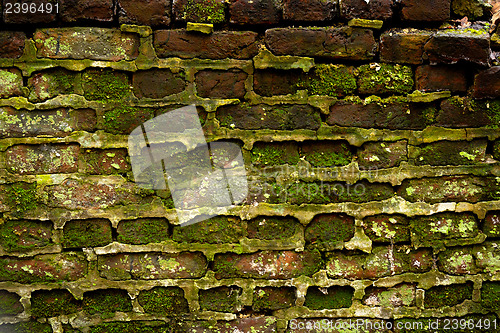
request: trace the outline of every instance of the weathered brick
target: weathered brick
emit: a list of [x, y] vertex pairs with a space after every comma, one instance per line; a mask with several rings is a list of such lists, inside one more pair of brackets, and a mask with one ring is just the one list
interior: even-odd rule
[[321, 250], [328, 250], [341, 249], [344, 243], [350, 240], [354, 236], [355, 226], [353, 217], [342, 214], [321, 214], [315, 216], [311, 222], [306, 226], [304, 239], [310, 247], [317, 248]]
[[485, 217], [484, 222], [482, 225], [482, 229], [483, 233], [489, 237], [500, 237], [500, 212], [498, 211], [492, 211], [487, 213]]
[[48, 135], [56, 137], [63, 137], [68, 136], [72, 132], [81, 130], [90, 132], [94, 130], [96, 125], [96, 114], [94, 110], [88, 109], [75, 110], [59, 109], [48, 111], [30, 111], [22, 110], [18, 111], [10, 107], [2, 107], [0, 110], [0, 116], [3, 121], [0, 121], [0, 137], [24, 137], [42, 135]]
[[301, 79], [305, 79], [305, 76], [301, 70], [285, 70], [266, 69], [262, 70], [256, 70], [253, 79], [253, 86], [254, 90], [258, 95], [265, 96], [284, 95], [297, 93], [296, 92], [300, 89], [298, 84]]
[[128, 98], [131, 93], [131, 89], [128, 77], [125, 72], [110, 70], [112, 69], [102, 69], [92, 68], [85, 71], [82, 75], [82, 87], [84, 91], [84, 97], [88, 100], [97, 100], [101, 101], [114, 100], [122, 100]]
[[102, 125], [100, 126], [104, 131], [115, 134], [124, 134], [128, 135], [136, 128], [155, 116], [155, 108], [130, 106], [126, 105], [117, 106], [104, 112], [104, 117]]
[[487, 144], [487, 140], [483, 140], [464, 141], [440, 141], [417, 147], [412, 154], [416, 165], [424, 165], [428, 164], [433, 165], [471, 165], [476, 164], [479, 162], [484, 162], [485, 158]]
[[64, 248], [83, 248], [103, 246], [112, 242], [112, 232], [111, 223], [105, 219], [89, 219], [87, 220], [74, 220], [66, 222], [64, 226], [63, 233], [62, 244]]
[[158, 30], [154, 32], [154, 47], [158, 57], [202, 58], [217, 59], [233, 58], [236, 59], [248, 59], [253, 57], [258, 54], [257, 33], [248, 31], [217, 31], [209, 35], [195, 33], [184, 30]]
[[245, 87], [245, 81], [248, 75], [244, 72], [240, 70], [233, 69], [228, 71], [216, 70], [206, 70], [198, 72], [195, 77], [195, 81], [197, 93], [200, 97], [242, 99], [245, 95], [246, 92]]
[[334, 59], [359, 60], [371, 60], [375, 56], [378, 46], [374, 38], [372, 30], [347, 27], [342, 27], [338, 28], [319, 28], [315, 29], [305, 28], [276, 28], [266, 30], [265, 37], [265, 41], [269, 49], [276, 55], [287, 55], [319, 57]]
[[354, 18], [375, 19], [383, 20], [388, 19], [392, 17], [392, 0], [374, 0], [370, 1], [360, 0], [341, 0], [340, 3], [340, 10], [342, 18], [350, 19]]
[[353, 288], [349, 286], [333, 286], [328, 288], [309, 287], [306, 294], [304, 306], [314, 310], [316, 310], [346, 308], [350, 307], [352, 304], [352, 300], [354, 292]]
[[221, 287], [213, 288], [205, 290], [199, 290], [199, 300], [200, 306], [202, 310], [224, 312], [239, 312], [242, 307], [241, 301], [239, 299], [242, 293], [242, 288], [235, 286], [223, 286]]
[[474, 78], [473, 95], [474, 98], [496, 98], [500, 97], [500, 66], [495, 66], [488, 69], [479, 72]]
[[402, 0], [401, 3], [403, 7], [401, 17], [403, 20], [412, 21], [444, 21], [450, 18], [451, 7], [451, 0]]
[[172, 7], [175, 20], [180, 21], [214, 23], [223, 23], [225, 20], [225, 2], [222, 0], [173, 0], [173, 5]]
[[26, 36], [24, 32], [14, 31], [0, 31], [0, 58], [17, 58], [21, 57], [24, 51], [25, 42]]
[[356, 91], [357, 85], [354, 67], [350, 67], [343, 65], [321, 64], [317, 64], [308, 76], [304, 75], [297, 77], [299, 80], [297, 86], [300, 89], [305, 89], [309, 95], [323, 95], [335, 97], [343, 97], [347, 95], [352, 95]]
[[402, 283], [389, 288], [377, 287], [369, 287], [365, 290], [365, 294], [362, 301], [364, 305], [371, 306], [379, 306], [389, 308], [399, 307], [406, 306], [415, 306], [416, 298], [416, 290], [415, 285]]
[[414, 82], [412, 69], [408, 66], [385, 64], [372, 63], [360, 66], [357, 71], [358, 73], [358, 90], [360, 94], [383, 94], [390, 93], [403, 94], [411, 92], [413, 89]]
[[59, 95], [70, 94], [74, 93], [76, 82], [80, 74], [61, 69], [53, 69], [36, 73], [28, 79], [28, 87], [30, 91], [28, 99], [33, 102], [41, 102]]
[[472, 298], [473, 287], [473, 283], [471, 282], [465, 284], [454, 284], [450, 285], [440, 286], [433, 287], [425, 291], [424, 302], [425, 308], [441, 308], [447, 306], [452, 306], [457, 305], [463, 302], [464, 300]]
[[248, 238], [255, 239], [270, 240], [279, 239], [286, 240], [291, 238], [301, 231], [301, 225], [296, 219], [289, 217], [271, 217], [261, 216], [247, 222]]
[[400, 141], [388, 142], [367, 142], [361, 147], [357, 154], [358, 158], [357, 160], [360, 169], [376, 170], [378, 169], [395, 167], [400, 165], [401, 161], [407, 161], [407, 143], [404, 139]]
[[126, 60], [133, 60], [138, 56], [139, 38], [138, 34], [124, 33], [117, 29], [97, 28], [78, 27], [76, 28], [49, 28], [36, 31], [33, 38], [35, 42], [37, 50], [37, 57], [41, 58], [64, 59], [86, 59], [115, 61]]
[[31, 296], [31, 305], [32, 315], [34, 318], [47, 317], [54, 317], [60, 315], [66, 315], [80, 311], [81, 306], [80, 302], [76, 300], [70, 292], [64, 289], [56, 289], [54, 290], [44, 290], [34, 291]]
[[245, 226], [242, 220], [236, 217], [226, 216], [217, 216], [207, 220], [186, 226], [174, 226], [172, 239], [177, 242], [196, 243], [210, 243], [214, 244], [229, 243], [238, 243], [239, 239], [245, 236], [246, 234]]
[[85, 292], [83, 295], [82, 309], [89, 315], [94, 315], [99, 314], [104, 319], [108, 318], [113, 316], [115, 312], [132, 312], [132, 301], [126, 290], [116, 289], [100, 289], [102, 290], [97, 290]]
[[480, 18], [487, 12], [486, 5], [482, 0], [453, 0], [451, 4], [452, 12], [458, 16], [461, 17], [467, 16], [469, 20], [474, 21]]
[[205, 274], [207, 267], [207, 261], [204, 255], [199, 252], [184, 252], [176, 254], [156, 253], [137, 253], [100, 256], [98, 259], [98, 267], [100, 276], [107, 279], [112, 280], [145, 279], [146, 280], [155, 279], [200, 278]]
[[410, 232], [408, 218], [403, 215], [387, 215], [368, 216], [363, 219], [363, 226], [366, 234], [373, 242], [382, 243], [389, 243], [410, 242]]
[[20, 301], [20, 296], [15, 293], [6, 291], [4, 290], [0, 290], [0, 316], [13, 316], [23, 312], [24, 308]]
[[319, 252], [271, 251], [263, 251], [250, 254], [244, 254], [240, 255], [232, 253], [216, 254], [214, 260], [213, 270], [217, 279], [238, 277], [247, 278], [274, 279], [289, 279], [302, 275], [309, 276], [317, 272], [321, 264], [321, 257]]
[[9, 220], [0, 225], [0, 246], [6, 251], [26, 251], [47, 246], [52, 244], [51, 235], [52, 237], [52, 223], [44, 221], [16, 220]]
[[475, 264], [479, 271], [479, 272], [484, 273], [494, 274], [500, 272], [500, 263], [498, 260], [500, 253], [500, 245], [498, 242], [488, 241], [478, 245], [474, 246], [472, 249], [472, 254], [475, 259]]
[[61, 0], [60, 3], [60, 16], [63, 22], [76, 22], [88, 20], [103, 22], [111, 22], [113, 19], [113, 0]]
[[105, 174], [124, 173], [130, 171], [131, 167], [126, 149], [82, 149], [80, 163], [87, 174]]
[[256, 287], [253, 292], [253, 298], [252, 309], [257, 312], [262, 311], [276, 310], [283, 309], [291, 307], [295, 305], [296, 293], [296, 288], [292, 287]]
[[0, 281], [14, 281], [20, 283], [53, 282], [58, 281], [75, 281], [85, 276], [87, 269], [87, 261], [82, 253], [66, 252], [59, 254], [55, 254], [41, 255], [30, 258], [24, 258], [20, 259], [4, 257], [0, 258]]
[[279, 23], [281, 17], [280, 4], [277, 0], [232, 0], [229, 5], [230, 23], [244, 25], [270, 25]]
[[270, 143], [258, 142], [255, 143], [251, 152], [251, 158], [252, 164], [261, 166], [268, 165], [297, 164], [299, 160], [299, 156], [298, 145], [294, 142], [286, 142]]
[[380, 38], [380, 61], [403, 64], [421, 64], [423, 61], [424, 46], [431, 36], [433, 34], [429, 31], [412, 29], [392, 29], [383, 33]]
[[455, 248], [448, 248], [444, 251], [440, 252], [437, 259], [437, 266], [440, 271], [450, 274], [454, 275], [473, 274], [477, 274], [478, 270], [475, 264], [471, 249], [469, 248], [453, 247]]
[[18, 182], [10, 185], [4, 186], [3, 185], [2, 192], [0, 208], [5, 211], [10, 210], [11, 214], [16, 217], [23, 217], [24, 213], [31, 211], [37, 208], [39, 203], [39, 198], [36, 191], [36, 183]]
[[69, 145], [59, 144], [43, 144], [39, 145], [16, 145], [9, 148], [6, 152], [6, 166], [9, 171], [16, 174], [39, 174], [62, 173], [70, 173], [77, 172], [78, 168], [78, 157], [80, 149], [79, 145], [73, 144]]
[[53, 333], [52, 326], [48, 323], [41, 323], [37, 321], [33, 320], [32, 321], [22, 322], [15, 324], [6, 324], [0, 325], [1, 332], [10, 333], [29, 333], [33, 332], [42, 333]]
[[217, 117], [222, 126], [231, 128], [250, 129], [266, 129], [285, 130], [304, 129], [317, 130], [321, 124], [321, 118], [319, 110], [308, 105], [276, 105], [274, 106], [262, 104], [256, 105], [240, 104], [234, 105], [222, 106], [217, 109]]
[[189, 312], [189, 307], [187, 301], [184, 297], [184, 290], [178, 287], [156, 287], [149, 290], [145, 290], [140, 293], [138, 297], [138, 301], [146, 313], [166, 315], [174, 315]]
[[431, 64], [437, 64], [441, 63], [448, 64], [453, 64], [459, 62], [464, 62], [475, 63], [484, 66], [488, 66], [490, 59], [490, 43], [488, 31], [446, 30], [436, 32], [426, 44], [424, 48], [429, 60]]
[[21, 72], [15, 68], [10, 69], [0, 69], [0, 98], [6, 98], [14, 96], [18, 96], [23, 94], [22, 87], [23, 89], [23, 80]]
[[337, 13], [337, 2], [333, 0], [328, 0], [324, 1], [318, 0], [284, 0], [283, 5], [283, 16], [285, 20], [304, 22], [304, 21], [311, 22], [329, 21], [335, 18]]
[[119, 21], [120, 25], [124, 23], [129, 24], [152, 26], [162, 26], [169, 25], [171, 21], [171, 0], [151, 0], [141, 1], [139, 6], [136, 1], [130, 0], [118, 0], [117, 7], [118, 5]]
[[151, 98], [155, 99], [179, 93], [185, 89], [186, 85], [183, 72], [178, 73], [174, 73], [167, 69], [153, 69], [145, 71], [139, 71], [134, 73], [132, 81], [134, 88], [134, 93], [137, 98]]
[[343, 141], [304, 141], [300, 146], [300, 155], [314, 167], [324, 167], [343, 166], [351, 163], [352, 157], [351, 148], [347, 142]]
[[484, 281], [481, 288], [481, 305], [486, 308], [491, 309], [497, 311], [500, 307], [500, 283], [496, 282]]
[[189, 322], [181, 323], [180, 327], [181, 327], [180, 331], [187, 331], [195, 333], [207, 333], [218, 332], [222, 333], [245, 332], [251, 332], [253, 331], [261, 333], [272, 333], [277, 332], [277, 322], [276, 318], [267, 316], [259, 316], [257, 317], [244, 317], [229, 321], [216, 321], [218, 322], [207, 321]]
[[124, 220], [119, 222], [117, 229], [117, 241], [122, 243], [139, 244], [158, 243], [169, 239], [169, 225], [167, 219], [157, 218], [152, 218], [148, 219], [142, 218], [143, 219], [131, 220]]
[[[43, 12], [39, 11], [35, 14], [28, 12], [23, 13], [22, 8], [19, 8], [22, 10], [16, 10], [16, 6], [12, 6], [10, 11], [7, 13], [7, 5], [8, 3], [12, 4], [16, 3], [8, 0], [3, 0], [3, 21], [8, 24], [26, 24], [31, 25], [35, 24], [46, 23], [55, 24], [57, 16], [57, 12], [56, 8], [55, 3], [49, 3], [53, 6], [47, 7], [49, 1], [43, 0], [33, 0], [28, 4], [33, 4], [38, 9], [43, 4]], [[61, 8], [58, 10], [61, 11]]]
[[467, 98], [457, 96], [441, 101], [441, 109], [436, 118], [436, 126], [461, 128], [468, 127], [479, 127], [491, 125], [498, 126], [500, 121], [495, 121], [495, 108], [499, 103], [491, 103], [492, 108], [486, 107], [490, 105], [489, 101], [485, 103], [476, 103]]
[[394, 246], [394, 249], [387, 247], [374, 247], [371, 254], [347, 254], [340, 252], [333, 252], [328, 262], [326, 269], [329, 276], [333, 278], [346, 278], [351, 280], [380, 278], [381, 277], [406, 273], [422, 273], [430, 270], [433, 264], [431, 251], [428, 249], [410, 250], [409, 246]]
[[462, 92], [466, 92], [467, 88], [467, 78], [465, 69], [457, 67], [447, 66], [436, 66], [424, 65], [418, 67], [416, 71], [416, 89], [423, 91], [441, 91]]

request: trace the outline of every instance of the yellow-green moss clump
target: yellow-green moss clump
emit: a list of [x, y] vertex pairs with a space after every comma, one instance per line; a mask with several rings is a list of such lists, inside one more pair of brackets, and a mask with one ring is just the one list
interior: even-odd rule
[[301, 81], [296, 85], [300, 89], [304, 89], [308, 91], [309, 95], [324, 95], [336, 97], [340, 97], [353, 94], [357, 87], [356, 80], [352, 69], [343, 65], [319, 64], [314, 70], [314, 74], [310, 77], [303, 81]]
[[225, 9], [224, 2], [219, 1], [215, 0], [206, 0], [202, 2], [194, 0], [188, 0], [184, 7], [183, 18], [187, 21], [192, 21], [200, 23], [223, 23], [225, 20]]
[[130, 96], [132, 90], [129, 84], [127, 75], [122, 72], [118, 72], [107, 69], [91, 69], [82, 74], [82, 85], [84, 92], [84, 97], [88, 100], [104, 101], [113, 100], [121, 100]]
[[382, 94], [386, 93], [401, 94], [409, 94], [413, 89], [414, 82], [412, 70], [410, 66], [405, 66], [397, 64], [372, 63], [360, 66], [357, 71], [359, 92], [361, 94]]

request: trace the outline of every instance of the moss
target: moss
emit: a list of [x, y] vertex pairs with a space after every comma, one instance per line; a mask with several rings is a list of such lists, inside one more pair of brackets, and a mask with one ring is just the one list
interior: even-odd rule
[[123, 312], [128, 312], [132, 311], [132, 304], [130, 298], [125, 290], [111, 289], [107, 290], [98, 290], [84, 293], [83, 302], [83, 310], [90, 315], [100, 314], [101, 318], [105, 319], [113, 317], [114, 313], [118, 311]]
[[330, 184], [322, 184], [313, 182], [309, 183], [303, 182], [298, 183], [291, 185], [283, 191], [279, 192], [280, 197], [283, 202], [294, 204], [310, 203], [317, 204], [326, 204], [331, 202], [331, 194], [327, 188], [325, 191], [325, 185], [330, 187]]
[[202, 2], [195, 0], [188, 0], [184, 8], [184, 19], [188, 21], [193, 21], [203, 23], [223, 23], [225, 20], [225, 8], [224, 3], [216, 0], [206, 0]]
[[57, 290], [43, 291], [33, 291], [31, 298], [31, 304], [32, 316], [36, 318], [47, 318], [65, 314], [71, 314], [80, 311], [80, 302], [75, 299], [67, 290]]
[[0, 326], [0, 330], [5, 333], [35, 333], [33, 332], [40, 333], [52, 333], [53, 331], [51, 325], [47, 323], [41, 323], [34, 321], [30, 321], [26, 322], [23, 322], [15, 324], [5, 324]]
[[239, 302], [238, 299], [242, 292], [241, 288], [234, 286], [228, 287], [224, 286], [222, 287], [209, 289], [207, 290], [199, 290], [199, 300], [200, 306], [202, 310], [214, 311], [223, 312], [236, 312], [239, 306]]
[[127, 76], [123, 73], [105, 69], [92, 69], [82, 74], [82, 81], [84, 89], [84, 97], [88, 100], [104, 101], [113, 100], [120, 100], [128, 97], [131, 93], [131, 89], [129, 85]]
[[65, 224], [63, 231], [63, 238], [62, 243], [63, 247], [68, 248], [94, 247], [107, 245], [112, 242], [112, 234], [110, 222], [106, 220], [94, 219], [88, 220], [80, 220], [70, 221]]
[[483, 101], [473, 100], [469, 100], [467, 107], [475, 112], [482, 112], [486, 114], [490, 121], [490, 125], [487, 127], [496, 128], [500, 128], [500, 100], [487, 100]]
[[305, 306], [313, 310], [347, 308], [352, 305], [352, 299], [354, 294], [354, 290], [352, 287], [344, 286], [333, 286], [335, 287], [326, 288], [310, 287], [308, 288], [304, 305]]
[[90, 328], [89, 333], [138, 333], [136, 332], [145, 333], [169, 333], [173, 331], [170, 326], [160, 321], [153, 321], [149, 322], [141, 321], [131, 321], [129, 322], [110, 322], [96, 326]]
[[154, 117], [155, 110], [152, 108], [142, 108], [131, 106], [121, 105], [105, 112], [104, 117], [103, 129], [108, 132], [115, 134], [129, 134], [137, 126]]
[[34, 248], [48, 246], [51, 242], [51, 236], [52, 224], [49, 222], [38, 222], [26, 220], [24, 221], [8, 221], [1, 225], [0, 226], [0, 245], [7, 251], [24, 251], [34, 249]]
[[322, 214], [316, 216], [313, 220], [307, 227], [305, 231], [305, 241], [311, 246], [329, 249], [334, 249], [339, 245], [350, 240], [354, 235], [355, 228], [354, 225], [354, 219], [344, 214]]
[[27, 211], [35, 209], [37, 206], [36, 188], [36, 184], [22, 183], [14, 183], [9, 189], [7, 195], [7, 204], [15, 210], [15, 214], [19, 215]]
[[496, 311], [500, 309], [500, 282], [483, 282], [481, 290], [481, 305], [486, 308], [491, 309]]
[[177, 242], [184, 242], [209, 243], [213, 244], [230, 243], [238, 242], [240, 238], [244, 237], [246, 234], [242, 221], [238, 218], [225, 216], [217, 216], [195, 224], [192, 224], [184, 227], [176, 226], [174, 229], [172, 239]]
[[251, 152], [251, 159], [253, 164], [268, 165], [297, 164], [300, 159], [297, 147], [292, 143], [281, 143], [275, 144], [257, 143], [254, 147]]
[[276, 310], [288, 308], [293, 306], [295, 302], [296, 289], [292, 287], [263, 287], [254, 289], [254, 293], [252, 307], [253, 311], [272, 310]]
[[141, 292], [138, 297], [138, 301], [146, 313], [160, 314], [168, 316], [189, 312], [189, 308], [187, 300], [184, 297], [184, 291], [178, 287], [155, 287], [155, 288]]
[[464, 285], [455, 285], [441, 286], [433, 287], [425, 291], [424, 306], [427, 308], [440, 308], [446, 306], [453, 306], [462, 303], [463, 301], [472, 297], [473, 285], [472, 283], [468, 283]]
[[296, 219], [290, 218], [264, 217], [258, 217], [248, 222], [248, 237], [251, 238], [268, 240], [279, 239], [289, 239], [295, 235], [300, 229], [300, 223], [295, 220]]
[[14, 293], [9, 292], [0, 290], [0, 316], [6, 316], [15, 315], [23, 312], [24, 310], [23, 306], [20, 302], [20, 296]]
[[139, 219], [137, 220], [128, 220], [120, 222], [117, 229], [118, 233], [117, 239], [119, 242], [133, 244], [139, 244], [158, 243], [167, 240], [169, 233], [168, 231], [169, 225], [166, 219]]
[[[316, 167], [322, 167], [343, 166], [347, 165], [351, 162], [352, 158], [352, 154], [350, 149], [349, 144], [343, 142], [338, 145], [333, 145], [329, 147], [325, 145], [319, 145], [315, 150], [313, 145], [306, 154], [305, 152], [305, 159], [309, 162]], [[304, 155], [304, 148], [302, 152]], [[305, 144], [310, 144], [306, 142]]]
[[297, 84], [297, 88], [302, 89], [306, 89], [310, 95], [324, 95], [337, 97], [344, 96], [351, 94], [355, 91], [357, 87], [354, 75], [348, 67], [341, 65], [320, 64], [315, 67], [314, 75], [305, 81], [301, 81]]
[[396, 65], [380, 63], [382, 64], [373, 63], [375, 64], [368, 64], [360, 66], [357, 72], [359, 89], [360, 93], [379, 93], [390, 92], [400, 94], [406, 94], [412, 92], [414, 81], [411, 67], [397, 64]]

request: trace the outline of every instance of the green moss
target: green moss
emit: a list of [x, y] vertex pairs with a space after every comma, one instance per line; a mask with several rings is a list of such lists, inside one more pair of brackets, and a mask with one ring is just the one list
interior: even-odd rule
[[189, 312], [189, 308], [187, 300], [184, 297], [184, 291], [178, 287], [155, 287], [155, 288], [141, 292], [138, 297], [138, 301], [146, 313], [160, 314], [168, 316]]
[[24, 311], [23, 305], [20, 302], [20, 296], [14, 293], [9, 292], [0, 290], [0, 316], [6, 316], [15, 315]]
[[252, 238], [268, 240], [279, 239], [288, 239], [294, 236], [300, 229], [300, 223], [295, 220], [296, 219], [290, 218], [262, 217], [259, 217], [248, 222], [248, 237]]
[[174, 229], [172, 239], [177, 242], [188, 242], [219, 244], [224, 243], [234, 243], [238, 242], [240, 238], [244, 237], [246, 234], [242, 221], [238, 218], [225, 216], [217, 216], [204, 221], [183, 227], [177, 226]]
[[132, 311], [132, 304], [130, 298], [125, 290], [112, 289], [108, 290], [98, 290], [84, 293], [83, 302], [83, 310], [90, 315], [100, 314], [101, 318], [105, 319], [113, 317], [114, 313], [118, 311], [123, 312], [128, 312]]
[[104, 120], [103, 129], [108, 132], [115, 134], [129, 134], [137, 126], [154, 117], [155, 110], [152, 108], [141, 108], [132, 106], [122, 105], [116, 107], [111, 110], [106, 111], [104, 115]]
[[500, 100], [488, 100], [482, 101], [474, 100], [470, 100], [468, 106], [472, 111], [477, 112], [482, 112], [486, 114], [490, 121], [490, 125], [487, 127], [496, 128], [500, 128]]
[[347, 165], [351, 162], [352, 158], [352, 154], [349, 145], [346, 143], [341, 143], [339, 147], [332, 147], [329, 149], [324, 149], [314, 150], [305, 154], [305, 159], [309, 162], [316, 167], [322, 167], [343, 166]]
[[2, 330], [2, 332], [9, 333], [52, 333], [53, 331], [51, 325], [47, 323], [40, 323], [36, 321], [29, 321], [27, 322], [23, 322], [15, 324], [5, 324], [0, 326], [0, 330]]
[[500, 309], [500, 283], [496, 282], [483, 282], [481, 290], [481, 305], [486, 308], [495, 310], [495, 311]]
[[17, 215], [21, 214], [27, 211], [35, 209], [37, 206], [36, 188], [36, 184], [22, 183], [14, 183], [9, 189], [7, 195], [7, 202], [15, 211]]
[[455, 285], [441, 286], [433, 287], [425, 291], [424, 306], [427, 308], [440, 308], [446, 306], [453, 306], [462, 303], [463, 301], [472, 297], [473, 285], [472, 283], [468, 283], [464, 285]]
[[305, 306], [313, 310], [347, 308], [352, 305], [352, 299], [354, 294], [354, 290], [352, 287], [344, 286], [337, 286], [333, 287], [327, 288], [310, 287], [308, 288], [304, 305]]
[[337, 97], [344, 96], [351, 94], [355, 91], [357, 87], [354, 75], [350, 69], [343, 65], [320, 64], [315, 67], [314, 75], [305, 81], [301, 81], [297, 84], [297, 88], [302, 89], [306, 89], [310, 95], [324, 95]]
[[26, 220], [24, 221], [6, 221], [4, 224], [0, 225], [0, 243], [3, 248], [8, 251], [24, 251], [34, 249], [34, 248], [48, 246], [51, 242], [51, 236], [52, 224], [48, 222], [38, 222]]
[[336, 248], [338, 245], [348, 241], [354, 236], [355, 227], [354, 226], [354, 219], [344, 214], [323, 214], [315, 217], [311, 223], [307, 227], [305, 231], [305, 239], [308, 245], [321, 248], [332, 249]]
[[123, 73], [105, 69], [92, 69], [82, 74], [82, 82], [84, 89], [84, 97], [88, 100], [104, 101], [113, 100], [121, 100], [129, 96], [131, 92], [131, 89], [129, 85], [127, 76]]
[[42, 290], [33, 292], [31, 298], [31, 304], [32, 316], [36, 318], [44, 317], [45, 318], [52, 317], [64, 314], [71, 314], [80, 311], [80, 302], [75, 299], [67, 290], [54, 290], [46, 291]]
[[166, 219], [139, 219], [137, 220], [129, 220], [120, 222], [117, 229], [118, 233], [117, 239], [119, 242], [133, 244], [139, 244], [158, 243], [164, 241], [168, 238], [168, 231], [169, 225]]
[[64, 227], [62, 245], [66, 248], [71, 248], [94, 247], [107, 245], [112, 242], [112, 236], [111, 225], [109, 221], [105, 220], [89, 219], [91, 220], [76, 220], [67, 222]]
[[256, 144], [251, 152], [251, 158], [253, 164], [267, 165], [297, 164], [300, 159], [298, 152], [298, 148], [292, 143], [272, 144], [264, 144]]
[[188, 21], [193, 21], [203, 23], [223, 23], [225, 20], [225, 8], [224, 3], [216, 0], [206, 0], [202, 2], [195, 0], [188, 0], [184, 8], [184, 19]]
[[410, 93], [413, 89], [414, 80], [413, 79], [413, 73], [411, 67], [397, 64], [396, 65], [380, 63], [361, 65], [357, 72], [359, 89], [360, 93], [379, 93], [390, 92], [400, 94], [405, 94]]
[[171, 327], [163, 322], [159, 321], [153, 321], [149, 322], [141, 321], [131, 321], [129, 322], [111, 322], [91, 327], [89, 333], [150, 333], [168, 333], [172, 332]]
[[252, 307], [253, 311], [272, 310], [276, 310], [288, 308], [293, 306], [295, 302], [296, 289], [292, 287], [264, 287], [260, 288], [256, 288], [254, 291]]
[[199, 300], [200, 306], [202, 310], [214, 311], [223, 312], [233, 312], [237, 311], [239, 304], [238, 299], [242, 292], [241, 288], [234, 286], [228, 287], [224, 286], [222, 287], [209, 289], [207, 290], [199, 290]]

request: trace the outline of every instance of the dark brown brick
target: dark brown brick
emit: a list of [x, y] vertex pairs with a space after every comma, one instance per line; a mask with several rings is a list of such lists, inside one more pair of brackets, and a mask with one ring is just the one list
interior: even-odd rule
[[467, 81], [466, 72], [463, 68], [448, 66], [433, 66], [425, 65], [423, 66], [419, 66], [416, 71], [416, 89], [422, 91], [445, 91], [447, 90], [453, 92], [466, 92], [467, 88]]
[[304, 22], [314, 22], [329, 21], [334, 19], [338, 15], [337, 10], [337, 1], [329, 0], [324, 1], [320, 0], [284, 0], [283, 5], [283, 16], [285, 20]]
[[406, 29], [402, 30], [398, 29], [393, 29], [382, 34], [380, 38], [380, 61], [404, 64], [421, 64], [423, 61], [423, 56], [425, 43], [428, 41], [432, 34], [430, 31], [411, 29]]
[[139, 25], [154, 26], [162, 26], [169, 25], [171, 21], [171, 0], [144, 0], [140, 2], [140, 6], [135, 0], [118, 0], [117, 6], [118, 6], [119, 23], [123, 23]]
[[286, 70], [288, 71], [281, 70], [267, 69], [265, 70], [259, 70], [255, 71], [254, 76], [253, 86], [256, 93], [262, 96], [287, 95], [296, 93], [299, 88], [298, 83], [305, 78], [301, 70]]
[[112, 242], [112, 229], [110, 221], [105, 219], [90, 219], [86, 220], [73, 220], [65, 223], [63, 231], [62, 244], [64, 248], [84, 248], [104, 246]]
[[479, 72], [474, 78], [473, 95], [474, 98], [496, 98], [500, 97], [500, 66], [495, 66], [488, 69]]
[[242, 305], [239, 299], [242, 293], [242, 288], [235, 286], [223, 286], [221, 287], [213, 288], [205, 290], [199, 290], [199, 298], [200, 306], [202, 310], [222, 312], [238, 312], [242, 309]]
[[221, 0], [173, 0], [172, 10], [176, 21], [198, 22], [207, 23], [221, 23], [225, 22], [225, 1]]
[[[57, 17], [57, 8], [54, 3], [50, 3], [51, 7], [46, 7], [49, 1], [43, 0], [34, 0], [29, 2], [28, 5], [33, 4], [37, 9], [43, 4], [43, 12], [38, 12], [35, 14], [29, 12], [23, 13], [22, 8], [16, 9], [19, 8], [13, 5], [17, 2], [8, 0], [3, 0], [3, 4], [2, 8], [3, 12], [3, 21], [8, 24], [26, 24], [30, 25], [44, 23], [55, 24]], [[9, 12], [6, 11], [10, 8], [6, 6], [9, 2], [12, 6]], [[59, 6], [59, 13], [63, 9]], [[49, 12], [49, 8], [51, 9]]]
[[[495, 125], [495, 123], [492, 119], [492, 115], [488, 112], [490, 108], [486, 107], [482, 107], [490, 104], [489, 101], [484, 104], [480, 104], [478, 105], [469, 99], [457, 96], [441, 101], [441, 109], [436, 118], [436, 125], [438, 126], [456, 128], [475, 127], [479, 127], [491, 125]], [[491, 105], [493, 107], [498, 103], [492, 102]]]
[[10, 147], [6, 152], [6, 162], [7, 168], [10, 172], [18, 174], [39, 174], [62, 173], [73, 173], [78, 171], [78, 157], [80, 149], [78, 145], [73, 144], [69, 145], [59, 144], [43, 144], [41, 145], [18, 145]]
[[267, 311], [271, 310], [272, 311], [291, 307], [295, 305], [296, 295], [296, 288], [292, 287], [258, 287], [254, 289], [253, 298], [252, 309], [257, 312], [262, 311]]
[[61, 0], [60, 3], [61, 8], [60, 10], [62, 22], [76, 22], [88, 20], [102, 22], [111, 22], [113, 19], [113, 0]]
[[358, 159], [358, 164], [360, 169], [377, 170], [377, 169], [388, 168], [399, 166], [402, 161], [407, 161], [407, 143], [404, 139], [400, 141], [390, 142], [371, 142], [365, 143], [357, 153]]
[[245, 87], [245, 81], [248, 76], [244, 71], [233, 69], [228, 71], [216, 70], [206, 70], [198, 72], [195, 77], [196, 88], [198, 96], [202, 97], [219, 98], [225, 98], [240, 99], [244, 97], [246, 92]]
[[268, 25], [277, 24], [280, 20], [281, 17], [280, 4], [277, 0], [234, 0], [229, 4], [230, 23], [237, 24], [260, 25]]
[[403, 7], [401, 17], [403, 20], [412, 21], [444, 21], [450, 18], [451, 8], [451, 0], [402, 0], [401, 3]]
[[484, 161], [486, 152], [487, 140], [473, 140], [471, 141], [440, 141], [417, 147], [413, 153], [414, 163], [417, 165], [424, 165], [428, 164], [433, 165], [473, 165]]
[[392, 17], [392, 0], [373, 0], [369, 1], [363, 0], [342, 0], [340, 3], [340, 11], [342, 17], [347, 19], [358, 18], [369, 19], [376, 20], [374, 19], [383, 20], [388, 19]]
[[24, 32], [8, 31], [0, 31], [0, 58], [18, 58], [23, 55], [26, 36]]
[[151, 98], [155, 99], [179, 93], [185, 89], [186, 85], [183, 72], [177, 73], [173, 73], [167, 69], [153, 69], [151, 70], [134, 72], [132, 81], [134, 88], [134, 93], [137, 98]]
[[52, 230], [53, 226], [51, 222], [43, 221], [19, 220], [9, 220], [0, 225], [0, 246], [6, 251], [15, 251], [22, 252], [44, 247], [52, 244]]

